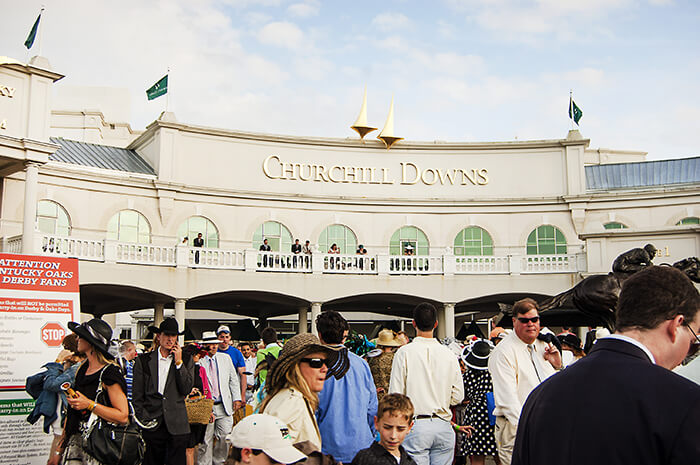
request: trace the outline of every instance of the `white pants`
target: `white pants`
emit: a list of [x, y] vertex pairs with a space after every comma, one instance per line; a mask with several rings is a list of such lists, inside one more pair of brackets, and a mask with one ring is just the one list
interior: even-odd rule
[[227, 458], [228, 454], [228, 446], [225, 440], [226, 436], [230, 433], [233, 427], [233, 417], [226, 414], [222, 404], [215, 404], [213, 407], [213, 412], [215, 416], [215, 421], [207, 425], [203, 443], [198, 446], [197, 457], [197, 465], [223, 465]]
[[413, 427], [407, 436], [403, 445], [407, 451], [418, 465], [451, 465], [453, 461], [456, 435], [451, 425], [448, 421], [437, 418], [427, 418], [425, 419], [416, 419]]
[[507, 421], [505, 417], [500, 416], [496, 418], [496, 422], [494, 434], [497, 446], [498, 455], [502, 465], [509, 465], [511, 464], [515, 438], [517, 430], [517, 426], [514, 425]]

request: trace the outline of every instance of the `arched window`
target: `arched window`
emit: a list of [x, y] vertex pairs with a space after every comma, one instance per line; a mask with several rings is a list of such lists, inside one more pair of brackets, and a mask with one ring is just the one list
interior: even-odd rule
[[407, 255], [411, 254], [420, 255], [429, 255], [429, 243], [427, 237], [423, 231], [413, 226], [404, 226], [397, 230], [392, 236], [390, 240], [390, 255]]
[[193, 216], [189, 218], [179, 226], [177, 234], [180, 241], [186, 236], [188, 239], [188, 245], [193, 245], [193, 241], [200, 232], [204, 240], [204, 246], [211, 248], [219, 248], [219, 234], [217, 229], [213, 222], [206, 218], [201, 216]]
[[676, 222], [676, 226], [687, 225], [695, 225], [700, 224], [700, 218], [696, 217], [687, 217], [680, 220], [677, 224]]
[[608, 230], [621, 229], [626, 229], [629, 227], [624, 224], [617, 222], [609, 222], [604, 224], [604, 229]]
[[460, 231], [454, 239], [454, 254], [459, 256], [468, 255], [493, 255], [493, 242], [492, 238], [488, 232], [482, 228], [477, 226], [470, 226]]
[[333, 243], [337, 244], [341, 254], [355, 254], [357, 247], [357, 238], [353, 231], [345, 225], [337, 224], [326, 227], [319, 236], [318, 244], [320, 251], [323, 253], [327, 252]]
[[144, 216], [140, 213], [134, 210], [122, 210], [116, 214], [109, 220], [107, 230], [107, 239], [123, 242], [141, 243], [144, 244], [150, 243], [150, 225]]
[[68, 215], [64, 208], [59, 204], [50, 200], [40, 200], [37, 204], [36, 220], [39, 231], [48, 234], [63, 236], [69, 236], [71, 228]]
[[253, 245], [254, 249], [258, 250], [264, 239], [267, 239], [272, 251], [288, 253], [291, 252], [292, 236], [289, 230], [281, 223], [274, 221], [269, 221], [260, 225], [256, 230], [253, 237]]
[[543, 255], [560, 254], [567, 254], [567, 249], [566, 238], [562, 232], [557, 228], [551, 225], [542, 225], [533, 230], [528, 237], [527, 242], [527, 254]]

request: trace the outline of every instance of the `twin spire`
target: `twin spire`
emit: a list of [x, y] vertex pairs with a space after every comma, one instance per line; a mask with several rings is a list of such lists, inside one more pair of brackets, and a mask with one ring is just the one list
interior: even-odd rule
[[[394, 136], [394, 99], [392, 95], [391, 103], [388, 116], [383, 129], [377, 137], [385, 143], [387, 149], [391, 148], [392, 145], [403, 138]], [[359, 116], [351, 127], [354, 130], [359, 134], [361, 139], [363, 139], [365, 135], [377, 129], [377, 128], [370, 126], [367, 121], [367, 91], [365, 87], [362, 105]]]

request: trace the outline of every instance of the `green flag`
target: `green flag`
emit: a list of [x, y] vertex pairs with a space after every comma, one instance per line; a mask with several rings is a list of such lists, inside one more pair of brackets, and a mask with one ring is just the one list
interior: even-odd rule
[[168, 76], [167, 74], [146, 91], [148, 100], [152, 100], [167, 93], [168, 80]]
[[27, 38], [24, 43], [24, 44], [27, 49], [31, 49], [34, 43], [38, 29], [41, 17], [41, 13], [40, 13], [35, 22]]
[[581, 109], [577, 106], [571, 97], [570, 96], [569, 115], [570, 119], [573, 119], [576, 124], [578, 125], [580, 120], [582, 117], [583, 113]]

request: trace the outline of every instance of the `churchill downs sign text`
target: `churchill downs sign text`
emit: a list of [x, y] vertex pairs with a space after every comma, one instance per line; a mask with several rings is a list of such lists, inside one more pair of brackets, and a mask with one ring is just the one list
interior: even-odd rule
[[[267, 178], [271, 179], [339, 183], [372, 184], [395, 184], [396, 179], [391, 176], [390, 169], [385, 167], [362, 167], [347, 165], [328, 165], [301, 163], [285, 162], [275, 155], [270, 155], [263, 161], [262, 168], [263, 172]], [[483, 168], [470, 169], [460, 168], [420, 168], [417, 164], [410, 162], [399, 162], [400, 174], [399, 185], [412, 185], [420, 182], [426, 185], [466, 185], [485, 186], [489, 181], [487, 169]]]

